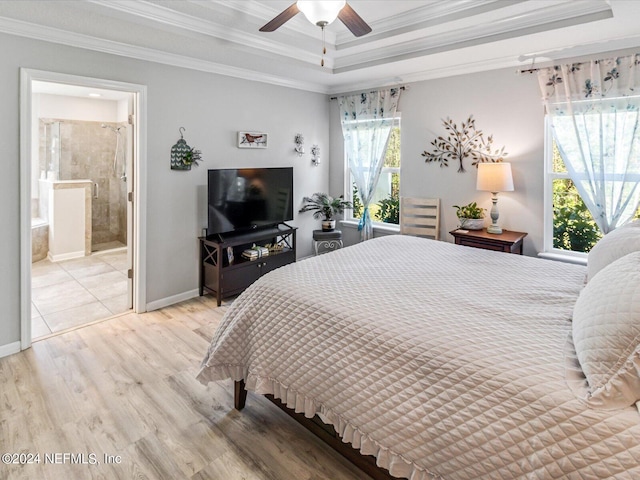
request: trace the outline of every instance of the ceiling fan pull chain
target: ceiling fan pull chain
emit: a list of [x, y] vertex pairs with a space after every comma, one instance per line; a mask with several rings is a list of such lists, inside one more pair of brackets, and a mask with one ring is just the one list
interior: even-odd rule
[[322, 34], [322, 38], [323, 46], [321, 62], [321, 66], [324, 66], [324, 56], [326, 52], [325, 35], [325, 33], [324, 26], [321, 26]]

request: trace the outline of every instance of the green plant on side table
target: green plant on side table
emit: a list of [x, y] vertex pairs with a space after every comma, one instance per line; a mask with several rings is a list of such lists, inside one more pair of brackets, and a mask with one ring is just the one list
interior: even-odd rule
[[344, 210], [352, 208], [351, 202], [345, 201], [343, 196], [333, 197], [325, 193], [315, 193], [310, 197], [304, 197], [302, 206], [299, 211], [300, 214], [309, 211], [313, 211], [313, 217], [317, 219], [323, 217], [322, 228], [323, 231], [331, 231], [335, 229], [335, 220], [332, 218], [336, 215], [342, 214]]
[[482, 230], [484, 223], [485, 211], [486, 209], [479, 207], [476, 202], [473, 202], [463, 206], [454, 205], [453, 207], [456, 208], [456, 214], [460, 222], [460, 228], [472, 230]]

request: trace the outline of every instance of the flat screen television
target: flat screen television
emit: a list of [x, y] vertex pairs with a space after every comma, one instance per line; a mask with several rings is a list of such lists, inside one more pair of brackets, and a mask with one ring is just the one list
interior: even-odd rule
[[239, 232], [273, 226], [279, 223], [293, 220], [293, 167], [288, 167], [276, 168], [216, 169], [208, 169], [208, 225], [207, 232], [208, 236], [232, 232]]

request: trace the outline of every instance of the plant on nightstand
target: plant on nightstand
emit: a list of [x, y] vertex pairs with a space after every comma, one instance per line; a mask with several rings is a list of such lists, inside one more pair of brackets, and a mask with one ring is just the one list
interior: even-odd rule
[[485, 213], [485, 209], [477, 206], [476, 201], [463, 206], [454, 205], [453, 207], [456, 208], [456, 214], [460, 222], [460, 228], [472, 230], [480, 230], [483, 228]]
[[351, 202], [345, 201], [342, 195], [334, 198], [325, 193], [315, 193], [310, 197], [304, 197], [302, 206], [298, 212], [301, 213], [309, 211], [313, 211], [313, 217], [317, 219], [323, 217], [322, 228], [323, 231], [332, 231], [335, 227], [334, 215], [342, 214], [344, 210], [352, 208]]

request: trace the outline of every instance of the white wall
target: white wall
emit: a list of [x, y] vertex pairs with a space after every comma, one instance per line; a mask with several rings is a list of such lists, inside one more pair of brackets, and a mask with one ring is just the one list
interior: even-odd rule
[[[543, 248], [543, 192], [544, 112], [535, 75], [516, 75], [513, 69], [479, 73], [415, 83], [402, 93], [399, 108], [402, 114], [401, 135], [402, 168], [401, 179], [401, 196], [437, 197], [441, 199], [441, 239], [452, 242], [453, 238], [448, 232], [458, 227], [453, 205], [461, 205], [474, 201], [489, 210], [491, 206], [490, 192], [478, 192], [475, 187], [477, 170], [465, 159], [465, 173], [457, 173], [457, 163], [450, 162], [448, 167], [425, 163], [422, 151], [432, 151], [431, 141], [445, 132], [441, 119], [449, 117], [459, 124], [472, 114], [476, 120], [476, 128], [483, 131], [485, 137], [493, 135], [495, 147], [505, 146], [508, 153], [504, 160], [512, 163], [515, 191], [499, 194], [500, 225], [506, 229], [528, 232], [524, 246], [525, 254], [534, 255]], [[337, 102], [333, 101], [330, 110], [331, 160], [330, 191], [334, 194], [342, 193], [344, 188], [343, 145]]]
[[[0, 178], [0, 217], [4, 226], [0, 231], [0, 287], [0, 349], [19, 340], [20, 269], [19, 68], [23, 67], [140, 84], [148, 86], [147, 231], [147, 247], [141, 252], [147, 260], [147, 302], [154, 302], [198, 289], [198, 237], [206, 223], [206, 177], [208, 168], [294, 166], [294, 225], [300, 227], [298, 238], [299, 257], [311, 254], [311, 231], [317, 225], [310, 215], [298, 216], [297, 211], [302, 197], [328, 188], [329, 101], [324, 95], [83, 50], [0, 33], [0, 43], [3, 47], [3, 60], [0, 66], [0, 85], [4, 86], [0, 102], [4, 171]], [[179, 127], [185, 127], [185, 139], [189, 145], [203, 151], [203, 163], [189, 172], [170, 170], [170, 148], [180, 138]], [[270, 147], [262, 151], [236, 148], [238, 130], [255, 130], [269, 133]], [[301, 158], [293, 150], [295, 133], [303, 133], [308, 146], [318, 144], [324, 153], [320, 167], [312, 167], [309, 154]]]
[[99, 122], [105, 122], [109, 123], [118, 121], [118, 101], [114, 100], [103, 100], [91, 98], [85, 98], [62, 95], [57, 95], [40, 93], [35, 95], [39, 96], [39, 102], [38, 118], [49, 118]]
[[128, 120], [129, 110], [129, 106], [132, 101], [126, 100], [119, 100], [117, 103], [117, 109], [116, 122], [125, 122]]

